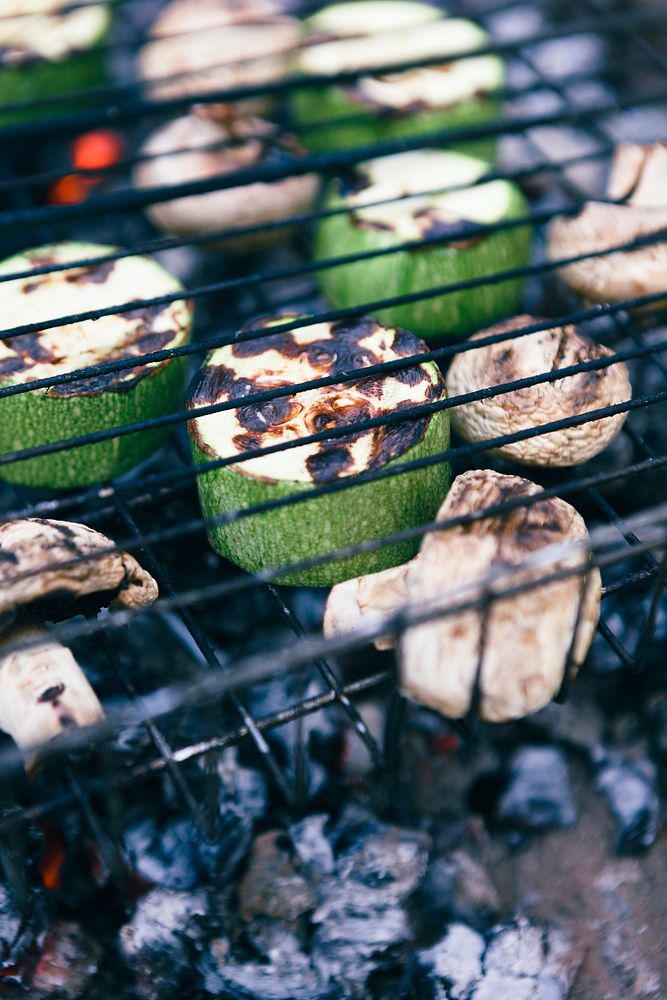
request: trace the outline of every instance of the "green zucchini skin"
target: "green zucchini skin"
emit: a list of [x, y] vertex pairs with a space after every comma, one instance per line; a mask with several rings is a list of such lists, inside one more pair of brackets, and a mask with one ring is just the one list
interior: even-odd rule
[[[334, 552], [339, 549], [426, 523], [433, 519], [451, 483], [450, 463], [442, 462], [424, 468], [344, 489], [211, 528], [208, 536], [212, 547], [223, 556], [251, 573]], [[249, 477], [229, 466], [199, 475], [198, 488], [201, 507], [205, 518], [308, 491], [311, 487], [299, 481], [268, 482]], [[412, 558], [418, 551], [420, 539], [411, 539], [276, 578], [278, 584], [326, 587], [350, 578], [395, 566]], [[448, 411], [442, 410], [434, 414], [421, 441], [385, 467], [395, 466], [447, 450], [450, 439]], [[192, 440], [192, 453], [195, 464], [210, 461], [211, 457]]]
[[[103, 84], [107, 77], [107, 62], [104, 44], [109, 35], [109, 23], [88, 48], [57, 60], [38, 58], [22, 65], [0, 66], [0, 124], [5, 125], [47, 117], [60, 112], [60, 108], [51, 106], [19, 108], [9, 111], [2, 110], [8, 105], [38, 101], [45, 98], [68, 94]], [[67, 100], [65, 110], [69, 112], [78, 110], [90, 104], [90, 98], [77, 100], [73, 97]]]
[[[185, 362], [181, 357], [162, 363], [127, 390], [107, 390], [95, 396], [52, 397], [47, 395], [45, 388], [0, 399], [0, 454], [5, 454], [127, 424], [168, 413], [178, 408], [184, 392]], [[25, 486], [62, 489], [85, 486], [121, 475], [151, 455], [168, 438], [171, 427], [138, 432], [30, 459], [0, 465], [0, 479]]]
[[[527, 224], [491, 233], [465, 249], [444, 245], [428, 249], [408, 250], [324, 269], [317, 273], [318, 284], [334, 308], [351, 307], [482, 277], [528, 265], [531, 259], [532, 227]], [[516, 311], [523, 290], [524, 278], [514, 278], [379, 310], [375, 314], [379, 322], [404, 327], [431, 341], [464, 335]], [[356, 225], [347, 213], [321, 220], [316, 233], [314, 259], [320, 260], [392, 247], [407, 241], [391, 231]], [[527, 202], [518, 188], [513, 187], [505, 217], [509, 220], [525, 216], [528, 211]], [[328, 195], [326, 208], [338, 208], [346, 203], [338, 195]]]
[[[123, 312], [98, 320], [102, 345], [110, 334], [109, 323], [119, 323], [119, 344], [95, 347], [96, 321], [85, 321], [79, 326], [46, 328], [42, 333], [23, 335], [0, 342], [11, 353], [0, 358], [1, 388], [7, 388], [113, 360], [133, 358], [137, 366], [59, 386], [35, 387], [23, 392], [0, 397], [0, 455], [6, 455], [153, 418], [173, 412], [183, 403], [186, 361], [179, 357], [142, 365], [144, 354], [189, 342], [194, 314], [183, 288], [183, 298], [129, 319], [130, 324], [138, 322], [133, 340], [123, 341], [126, 325]], [[148, 295], [182, 291], [181, 283], [152, 258], [127, 256], [112, 262], [101, 261], [97, 279], [86, 267], [46, 273], [42, 293], [29, 277], [0, 283], [0, 308], [4, 309], [6, 326], [40, 318], [47, 319], [75, 312], [81, 301], [94, 308], [138, 300], [142, 290]], [[139, 431], [83, 446], [69, 447], [44, 455], [0, 464], [0, 479], [25, 486], [54, 489], [76, 488], [119, 476], [149, 456], [168, 437], [169, 427]], [[0, 262], [0, 274], [28, 272], [32, 263], [57, 265], [108, 255], [119, 248], [97, 244], [64, 242], [28, 250]], [[76, 287], [76, 280], [81, 281], [91, 295]], [[12, 357], [24, 361], [16, 367], [11, 364]], [[55, 297], [45, 310], [50, 295]], [[49, 291], [51, 281], [56, 291]]]
[[[346, 148], [370, 147], [380, 143], [428, 136], [429, 145], [465, 153], [493, 162], [496, 156], [497, 138], [493, 136], [451, 142], [446, 134], [451, 130], [494, 123], [500, 118], [501, 102], [497, 96], [489, 95], [461, 101], [447, 108], [383, 112], [354, 99], [340, 85], [321, 88], [305, 88], [295, 91], [292, 100], [293, 116], [301, 141], [312, 153], [324, 153]], [[344, 119], [361, 117], [363, 121], [345, 123]], [[443, 133], [441, 143], [437, 137], [437, 133]], [[317, 123], [318, 128], [303, 128]]]

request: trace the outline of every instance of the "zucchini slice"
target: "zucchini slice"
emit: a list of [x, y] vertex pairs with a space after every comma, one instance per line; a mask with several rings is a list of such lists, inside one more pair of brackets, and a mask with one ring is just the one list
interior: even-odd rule
[[[428, 149], [375, 159], [359, 165], [345, 181], [333, 184], [326, 201], [327, 208], [344, 208], [348, 211], [321, 220], [316, 234], [315, 259], [320, 260], [361, 253], [431, 239], [431, 246], [422, 246], [323, 269], [317, 275], [320, 286], [336, 309], [405, 295], [483, 277], [526, 265], [530, 262], [532, 230], [528, 224], [485, 233], [478, 227], [525, 216], [529, 208], [520, 190], [512, 182], [497, 180], [476, 184], [489, 169], [484, 161], [461, 154]], [[376, 313], [380, 321], [404, 326], [423, 337], [436, 339], [468, 333], [516, 310], [523, 287], [522, 279], [507, 279], [387, 308]]]
[[[250, 572], [279, 567], [427, 522], [435, 513], [451, 482], [449, 464], [444, 462], [402, 474], [368, 482], [253, 515], [210, 529], [210, 542], [217, 551]], [[189, 426], [195, 463], [238, 456], [249, 451], [297, 441], [312, 434], [418, 406], [445, 397], [444, 381], [435, 363], [427, 362], [393, 372], [312, 389], [191, 419]], [[206, 518], [299, 493], [395, 463], [404, 463], [443, 451], [449, 444], [449, 414], [443, 410], [409, 421], [388, 424], [263, 455], [206, 472], [198, 477], [200, 502]], [[427, 347], [410, 332], [365, 317], [336, 323], [320, 323], [221, 347], [211, 354], [190, 388], [188, 407], [201, 407], [419, 354]], [[281, 583], [322, 586], [401, 563], [416, 554], [419, 540], [409, 540], [279, 577]], [[300, 317], [288, 314], [256, 320], [251, 327], [267, 329]]]
[[[368, 68], [370, 73], [349, 83], [324, 87], [305, 87], [294, 94], [294, 116], [297, 124], [334, 123], [304, 133], [304, 141], [315, 152], [348, 147], [368, 146], [380, 142], [492, 122], [499, 116], [500, 104], [497, 94], [504, 81], [504, 64], [497, 56], [483, 55], [391, 73], [374, 73], [372, 68], [439, 57], [447, 57], [482, 49], [489, 44], [489, 35], [474, 22], [458, 18], [448, 18], [431, 5], [389, 0], [360, 0], [327, 7], [307, 21], [311, 41], [302, 48], [297, 60], [296, 71], [307, 76], [331, 75]], [[492, 159], [495, 151], [495, 136], [456, 144], [465, 151]]]
[[[137, 366], [0, 398], [0, 455], [159, 416], [179, 407], [184, 380], [184, 364], [181, 358], [143, 364], [141, 354], [180, 346], [189, 339], [193, 313], [187, 301], [177, 300], [168, 304], [137, 309], [0, 340], [0, 388], [32, 382], [111, 361], [137, 357]], [[0, 282], [0, 308], [5, 329], [181, 291], [181, 283], [149, 256], [135, 256]], [[0, 466], [0, 477], [10, 482], [39, 487], [62, 488], [82, 486], [122, 474], [150, 455], [165, 439], [169, 430], [151, 429]], [[25, 251], [0, 263], [0, 276], [112, 254], [117, 248], [95, 244], [64, 242]]]

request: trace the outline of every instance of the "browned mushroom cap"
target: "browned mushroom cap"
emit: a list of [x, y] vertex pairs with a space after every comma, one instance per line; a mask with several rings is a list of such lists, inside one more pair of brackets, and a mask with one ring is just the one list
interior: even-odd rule
[[[504, 513], [427, 535], [407, 577], [408, 600], [412, 608], [442, 610], [462, 599], [481, 597], [496, 574], [496, 593], [502, 593], [502, 575], [509, 573], [508, 586], [531, 583], [524, 592], [492, 600], [486, 615], [478, 608], [440, 617], [408, 629], [401, 639], [399, 654], [402, 690], [410, 697], [451, 717], [460, 717], [468, 711], [479, 667], [480, 713], [483, 719], [497, 722], [520, 718], [545, 706], [559, 690], [568, 661], [580, 665], [588, 651], [598, 619], [601, 585], [598, 569], [541, 585], [539, 579], [559, 569], [583, 565], [589, 537], [581, 516], [561, 499], [545, 499]], [[543, 491], [531, 481], [480, 469], [458, 476], [438, 515], [440, 519], [472, 514], [496, 504], [526, 499]], [[557, 543], [572, 543], [572, 551], [541, 566], [524, 568], [525, 561], [540, 550]]]
[[[276, 5], [272, 3], [221, 4], [215, 0], [174, 0], [163, 11], [152, 28], [152, 39], [140, 52], [140, 72], [153, 98], [194, 97], [205, 92], [266, 83], [280, 79], [287, 71], [290, 58], [300, 40], [302, 29], [297, 19], [276, 14]], [[251, 104], [253, 108], [266, 106], [266, 99], [259, 98]], [[244, 109], [250, 109], [250, 103], [244, 102]]]
[[[136, 187], [160, 187], [198, 180], [243, 169], [273, 158], [300, 152], [291, 137], [278, 134], [278, 127], [255, 117], [230, 122], [226, 125], [194, 112], [164, 125], [149, 136], [141, 151], [150, 158], [139, 163], [132, 178]], [[268, 183], [254, 183], [150, 205], [146, 211], [154, 225], [168, 233], [182, 236], [200, 235], [225, 229], [267, 224], [310, 210], [315, 200], [319, 182], [317, 176], [311, 174], [286, 178]], [[210, 246], [234, 252], [246, 252], [266, 247], [288, 238], [290, 229], [281, 227], [216, 242]]]
[[24, 624], [11, 629], [0, 637], [0, 728], [11, 736], [26, 758], [26, 765], [29, 770], [37, 763], [38, 748], [72, 726], [89, 726], [101, 721], [104, 715], [100, 702], [70, 650], [59, 642], [43, 628], [32, 624]]
[[[632, 394], [627, 367], [622, 361], [606, 368], [589, 371], [455, 407], [451, 410], [453, 427], [466, 441], [481, 442], [626, 401]], [[598, 359], [613, 357], [613, 352], [568, 325], [549, 329], [461, 353], [453, 361], [446, 378], [448, 396], [452, 397]], [[579, 464], [602, 452], [621, 430], [628, 413], [619, 414], [490, 449], [492, 453], [526, 465], [561, 467]], [[472, 341], [539, 322], [534, 316], [522, 315], [494, 326], [472, 337]]]
[[[604, 251], [667, 228], [667, 144], [660, 143], [651, 146], [619, 145], [613, 160], [607, 191], [611, 199], [625, 198], [623, 205], [591, 201], [575, 216], [555, 219], [550, 229], [548, 251], [550, 259], [554, 261], [575, 256]], [[667, 242], [651, 244], [633, 251], [614, 253], [573, 263], [560, 269], [560, 273], [567, 284], [589, 302], [612, 302], [667, 291]]]
[[98, 608], [114, 602], [127, 608], [137, 608], [149, 605], [159, 596], [156, 581], [128, 553], [108, 551], [115, 544], [106, 536], [82, 524], [47, 519], [27, 518], [0, 524], [0, 618], [5, 623], [11, 619], [17, 609], [27, 606], [43, 607], [50, 612], [63, 607], [70, 609], [88, 595], [95, 595]]

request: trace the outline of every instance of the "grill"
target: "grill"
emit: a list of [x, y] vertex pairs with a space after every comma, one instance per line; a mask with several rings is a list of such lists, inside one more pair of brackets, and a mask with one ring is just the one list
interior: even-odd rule
[[[595, 642], [610, 671], [622, 669], [630, 684], [659, 676], [667, 542], [665, 402], [667, 398], [664, 295], [645, 295], [609, 305], [580, 306], [556, 275], [561, 264], [660, 243], [662, 231], [599, 253], [550, 262], [545, 253], [545, 226], [558, 215], [572, 215], [598, 191], [614, 147], [621, 140], [651, 142], [663, 139], [667, 112], [667, 30], [658, 4], [589, 0], [573, 5], [543, 0], [531, 7], [494, 0], [467, 0], [448, 5], [448, 13], [473, 18], [491, 32], [489, 51], [508, 60], [503, 114], [495, 123], [304, 157], [299, 163], [267, 163], [165, 188], [134, 189], [128, 179], [143, 138], [155, 124], [191, 107], [192, 98], [147, 99], [133, 61], [159, 5], [143, 0], [115, 0], [115, 30], [106, 46], [115, 82], [4, 109], [0, 182], [2, 255], [62, 239], [94, 240], [124, 247], [107, 260], [150, 252], [183, 277], [198, 316], [194, 342], [141, 355], [142, 363], [181, 356], [194, 371], [208, 351], [230, 341], [243, 323], [249, 343], [266, 334], [253, 318], [287, 309], [308, 318], [288, 320], [277, 331], [373, 313], [384, 307], [486, 286], [509, 276], [526, 278], [526, 309], [551, 318], [487, 336], [487, 344], [509, 342], [557, 324], [578, 323], [633, 368], [633, 399], [472, 445], [458, 441], [438, 455], [365, 473], [362, 479], [375, 482], [450, 460], [455, 473], [488, 465], [487, 450], [627, 411], [622, 435], [598, 460], [560, 472], [528, 471], [546, 490], [513, 506], [560, 496], [582, 512], [591, 530], [591, 559], [603, 572], [602, 613]], [[53, 624], [53, 634], [76, 651], [105, 707], [105, 721], [84, 730], [72, 727], [49, 746], [43, 769], [30, 782], [10, 740], [1, 749], [0, 863], [29, 930], [34, 917], [35, 843], [43, 850], [44, 831], [73, 824], [106, 873], [110, 902], [104, 930], [117, 927], [131, 867], [123, 846], [124, 816], [168, 787], [172, 806], [190, 816], [203, 841], [220, 842], [221, 759], [231, 746], [268, 777], [276, 815], [291, 820], [312, 811], [313, 727], [329, 716], [362, 744], [386, 789], [397, 779], [406, 715], [390, 656], [369, 651], [373, 639], [390, 631], [397, 635], [429, 614], [404, 608], [380, 624], [326, 640], [321, 633], [322, 594], [277, 586], [285, 567], [270, 567], [252, 577], [215, 556], [207, 542], [206, 529], [347, 489], [359, 479], [338, 479], [300, 494], [205, 519], [196, 500], [196, 477], [206, 470], [190, 464], [184, 408], [160, 417], [0, 456], [0, 473], [19, 462], [152, 428], [170, 428], [170, 442], [135, 471], [117, 480], [66, 492], [31, 491], [7, 485], [0, 492], [2, 518], [45, 517], [82, 522], [114, 538], [114, 551], [130, 551], [158, 582], [161, 596], [149, 610], [113, 610]], [[372, 157], [450, 141], [500, 137], [500, 165], [490, 177], [517, 181], [531, 199], [528, 217], [536, 233], [533, 263], [522, 268], [333, 311], [316, 291], [315, 274], [368, 255], [354, 254], [312, 263], [310, 247], [314, 222], [341, 211], [323, 207], [270, 224], [295, 230], [289, 244], [243, 261], [205, 251], [212, 237], [160, 238], [141, 210], [169, 199], [314, 172], [331, 178]], [[515, 573], [488, 579], [435, 611], [446, 616], [473, 608], [485, 615], [495, 600], [584, 570], [559, 568], [552, 557], [527, 582]], [[599, 359], [362, 422], [354, 430], [409, 420], [469, 402], [606, 367]], [[87, 130], [113, 127], [123, 136], [126, 151], [118, 163], [95, 171], [72, 168], [65, 160], [66, 143]], [[198, 93], [200, 104], [276, 96], [282, 127], [291, 128], [285, 99], [298, 88], [332, 83], [330, 76]], [[478, 514], [429, 524], [290, 565], [290, 570], [314, 566], [478, 519]], [[0, 399], [130, 369], [139, 361], [133, 357], [0, 389]], [[97, 180], [91, 197], [77, 204], [49, 204], [45, 193], [66, 174]], [[177, 292], [59, 317], [49, 327], [160, 305], [184, 298]], [[461, 339], [436, 345], [417, 359], [445, 366], [472, 345]], [[479, 732], [477, 697], [467, 719], [450, 727], [457, 739], [474, 741]], [[382, 735], [365, 715], [369, 697], [387, 707]], [[0, 330], [6, 340], [46, 329], [42, 322]], [[413, 355], [369, 370], [390, 374], [416, 363]], [[262, 403], [295, 393], [292, 387], [257, 393], [252, 402]], [[313, 433], [313, 442], [350, 435], [348, 426]], [[482, 225], [484, 233], [509, 229], [527, 219]], [[249, 235], [266, 227], [242, 226], [215, 235]], [[447, 61], [440, 58], [401, 64], [401, 69]], [[360, 378], [355, 371], [328, 380], [339, 384]], [[350, 83], [363, 73], [341, 72], [335, 79]], [[384, 257], [415, 244], [373, 252]], [[312, 379], [297, 388], [301, 393], [319, 384]], [[484, 513], [507, 512], [507, 502]], [[205, 469], [231, 464], [222, 458]], [[36, 274], [58, 270], [47, 263]], [[280, 698], [270, 685], [280, 679]]]

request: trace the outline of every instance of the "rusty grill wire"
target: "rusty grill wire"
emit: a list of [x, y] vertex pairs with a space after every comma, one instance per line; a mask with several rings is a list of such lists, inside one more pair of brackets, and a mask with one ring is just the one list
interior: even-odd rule
[[[650, 407], [655, 421], [664, 419], [667, 385], [664, 299], [656, 294], [606, 306], [561, 309], [559, 316], [470, 343], [448, 343], [420, 355], [189, 411], [188, 418], [404, 368], [429, 359], [445, 364], [457, 353], [565, 323], [585, 323], [592, 334], [620, 347], [617, 355], [312, 435], [298, 442], [250, 451], [234, 462], [375, 426], [413, 419], [468, 402], [602, 368], [621, 359], [653, 367], [661, 388], [623, 403], [477, 444], [458, 444], [437, 455], [326, 484], [307, 492], [205, 520], [198, 513], [193, 487], [196, 475], [231, 463], [227, 458], [191, 467], [181, 435], [135, 476], [39, 501], [13, 487], [4, 517], [64, 517], [94, 526], [114, 525], [115, 549], [132, 551], [158, 581], [161, 597], [142, 617], [159, 617], [198, 665], [198, 676], [145, 691], [119, 648], [118, 636], [136, 624], [139, 612], [112, 612], [53, 626], [64, 643], [84, 639], [101, 644], [124, 700], [108, 706], [106, 721], [90, 731], [70, 730], [49, 747], [49, 757], [63, 762], [63, 785], [49, 795], [9, 790], [19, 771], [18, 755], [8, 748], [0, 751], [0, 790], [6, 806], [0, 811], [0, 864], [21, 899], [26, 877], [6, 838], [52, 812], [76, 804], [110, 873], [120, 880], [125, 863], [109, 818], [119, 811], [114, 795], [128, 784], [166, 773], [201, 831], [214, 838], [215, 824], [209, 804], [216, 798], [215, 755], [227, 746], [251, 742], [261, 757], [283, 802], [293, 810], [303, 807], [305, 751], [302, 731], [293, 775], [289, 773], [266, 738], [270, 731], [336, 704], [379, 768], [391, 767], [401, 717], [391, 670], [372, 659], [365, 675], [345, 684], [335, 658], [388, 630], [399, 632], [416, 618], [408, 608], [381, 627], [330, 640], [308, 636], [287, 595], [271, 583], [285, 568], [275, 567], [253, 576], [201, 570], [194, 584], [178, 567], [179, 546], [194, 544], [204, 554], [209, 527], [446, 460], [459, 472], [478, 461], [485, 450], [628, 410], [624, 432], [634, 461], [593, 471], [572, 469], [522, 505], [556, 495], [583, 505], [594, 520], [592, 558], [601, 568], [616, 568], [604, 587], [604, 596], [648, 588], [647, 613], [633, 649], [625, 647], [602, 615], [598, 630], [627, 670], [642, 670], [666, 581], [667, 509], [632, 516], [612, 506], [606, 488], [617, 484], [656, 496], [650, 481], [666, 482], [667, 454], [657, 452], [633, 424], [633, 415]], [[323, 310], [271, 329], [271, 334], [321, 320], [333, 320], [522, 275], [550, 286], [562, 261], [548, 261], [540, 254], [542, 229], [556, 214], [573, 213], [593, 194], [576, 181], [576, 167], [607, 163], [617, 140], [609, 121], [619, 114], [657, 108], [667, 118], [667, 58], [646, 39], [667, 40], [667, 24], [657, 7], [629, 9], [622, 3], [582, 0], [575, 13], [554, 3], [549, 28], [521, 39], [489, 45], [475, 54], [494, 52], [523, 66], [533, 81], [501, 92], [506, 103], [532, 95], [552, 95], [558, 110], [529, 113], [507, 109], [496, 123], [305, 157], [296, 164], [266, 164], [199, 181], [143, 190], [118, 185], [139, 157], [130, 155], [111, 168], [93, 171], [107, 180], [111, 189], [75, 206], [38, 205], [35, 192], [66, 173], [60, 170], [21, 171], [19, 157], [5, 153], [0, 161], [0, 240], [11, 250], [66, 238], [84, 227], [97, 226], [123, 249], [105, 257], [75, 262], [84, 265], [136, 254], [195, 247], [214, 238], [266, 228], [248, 226], [186, 239], [155, 238], [140, 212], [146, 205], [182, 196], [316, 171], [328, 177], [370, 157], [463, 138], [515, 136], [530, 159], [529, 165], [484, 175], [483, 183], [496, 176], [528, 184], [547, 181], [560, 201], [511, 222], [478, 226], [480, 234], [531, 222], [538, 233], [536, 261], [528, 267], [345, 310]], [[228, 272], [220, 280], [190, 284], [186, 296], [199, 303], [225, 303], [226, 324], [205, 323], [195, 343], [0, 389], [0, 399], [183, 355], [198, 363], [210, 349], [229, 342], [241, 322], [285, 306], [310, 313], [314, 296], [312, 274], [362, 257], [354, 254], [312, 264], [304, 251], [297, 262], [263, 272]], [[43, 118], [5, 125], [0, 131], [5, 151], [106, 125], [121, 126], [133, 137], [150, 123], [190, 107], [193, 98], [144, 99], [137, 78], [122, 82], [38, 101]], [[289, 646], [263, 633], [261, 651], [229, 662], [205, 626], [202, 608], [219, 607], [222, 615], [235, 599], [250, 602], [259, 590], [269, 594], [279, 620], [296, 638]], [[544, 73], [535, 54], [538, 45], [592, 32], [610, 48], [602, 70], [563, 76]], [[319, 690], [277, 711], [256, 717], [247, 705], [251, 685], [279, 673], [305, 671], [319, 678]], [[538, 581], [488, 580], [436, 610], [445, 615], [475, 606], [484, 617], [492, 601], [583, 569], [554, 570], [554, 553]], [[187, 414], [180, 412], [1, 456], [0, 466], [141, 430], [167, 426], [183, 432]], [[127, 726], [146, 728], [153, 749], [130, 766], [116, 766], [104, 749], [106, 741]], [[189, 705], [202, 706], [212, 727], [209, 737], [171, 745], [163, 721]], [[183, 298], [180, 293], [0, 330], [3, 338]], [[393, 700], [384, 746], [371, 734], [353, 698], [383, 688]], [[534, 137], [540, 129], [572, 127], [592, 141], [590, 151], [551, 156]], [[271, 92], [283, 96], [304, 83], [291, 78], [274, 84], [197, 94], [197, 103], [237, 100]], [[426, 525], [295, 565], [308, 566], [462, 523], [461, 518]], [[449, 4], [449, 12], [474, 18], [483, 25], [515, 2]], [[298, 226], [301, 251], [313, 222], [339, 211], [321, 209], [272, 223], [272, 227]], [[193, 791], [185, 766], [201, 761], [209, 793], [202, 802]], [[569, 87], [604, 80], [604, 98], [571, 100]], [[138, 32], [106, 43], [110, 55], [137, 50], [145, 38]], [[75, 766], [76, 753], [94, 747], [101, 753], [96, 774]], [[652, 82], [647, 92], [627, 86], [638, 66]], [[364, 72], [310, 79], [308, 86], [354, 80]], [[374, 68], [374, 72], [451, 61], [458, 56]], [[608, 253], [660, 242], [667, 234], [659, 232]], [[514, 505], [504, 503], [466, 519], [507, 511]], [[411, 243], [374, 252], [378, 257], [416, 246]], [[250, 327], [240, 339], [259, 339], [267, 332]], [[137, 0], [114, 0], [113, 7], [131, 11]], [[84, 95], [89, 102], [85, 110], [75, 108]], [[74, 265], [33, 270], [33, 275]], [[1, 275], [0, 283], [22, 275]], [[628, 313], [638, 305], [651, 310]]]

